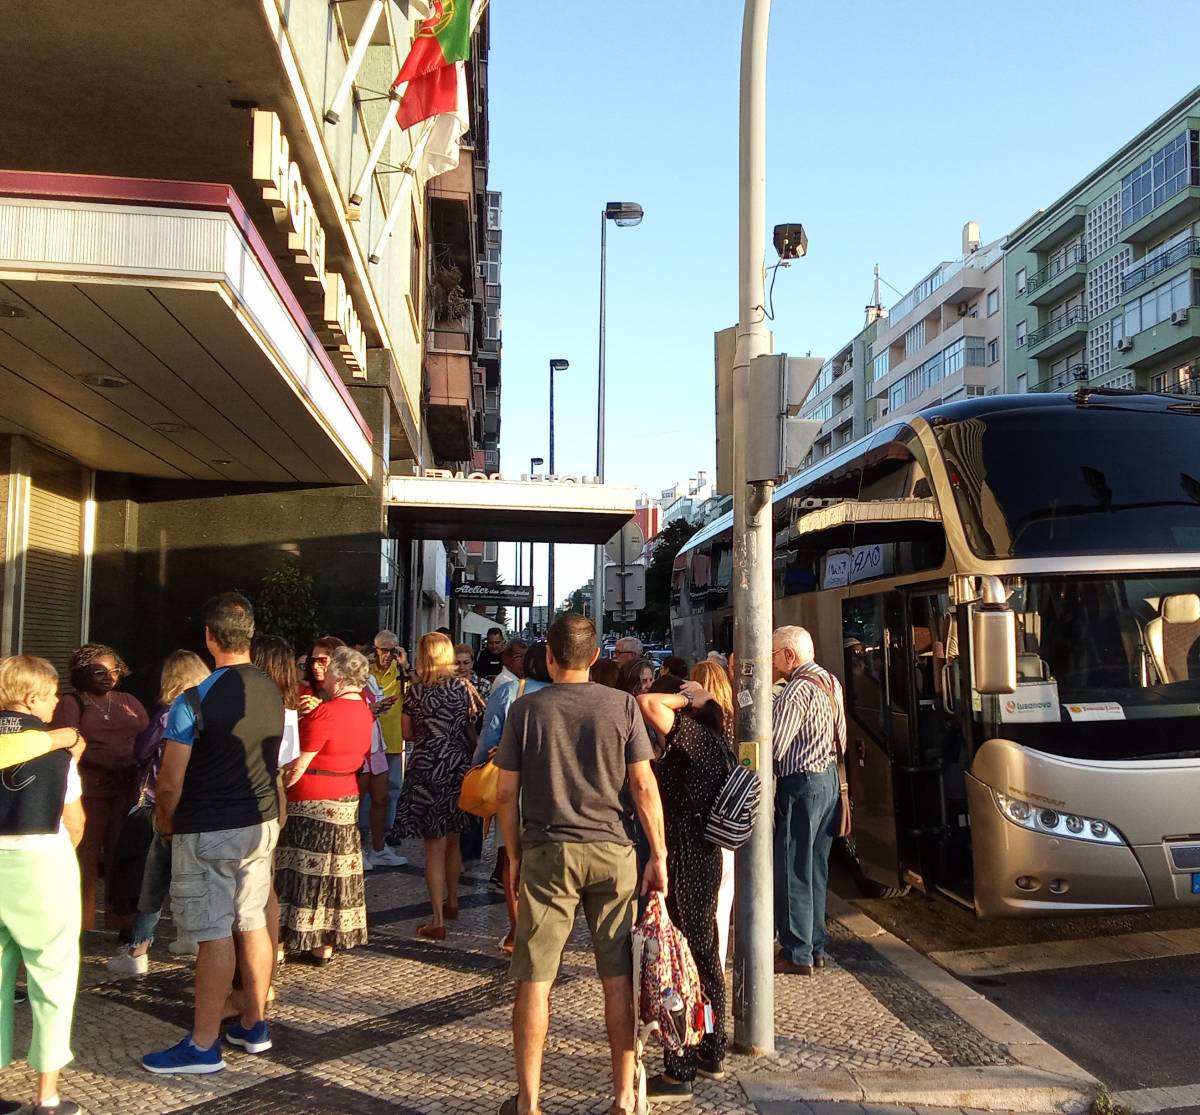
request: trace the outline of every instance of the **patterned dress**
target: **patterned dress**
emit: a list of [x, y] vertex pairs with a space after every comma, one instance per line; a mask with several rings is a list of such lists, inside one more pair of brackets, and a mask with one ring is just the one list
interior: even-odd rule
[[694, 1080], [698, 1056], [710, 1062], [725, 1057], [725, 983], [720, 960], [716, 915], [722, 868], [721, 849], [704, 838], [704, 829], [712, 804], [726, 779], [725, 738], [685, 713], [677, 713], [662, 756], [655, 765], [664, 810], [668, 863], [668, 913], [691, 947], [705, 995], [710, 999], [714, 1017], [714, 1032], [705, 1036], [701, 1044], [677, 1054], [667, 1050], [664, 1057], [666, 1071], [676, 1080]]
[[471, 817], [457, 807], [464, 776], [470, 765], [471, 745], [468, 728], [472, 713], [471, 691], [462, 679], [449, 677], [432, 684], [415, 682], [408, 688], [403, 711], [412, 721], [414, 738], [392, 830], [393, 841], [404, 838], [434, 838], [464, 831], [471, 824]]

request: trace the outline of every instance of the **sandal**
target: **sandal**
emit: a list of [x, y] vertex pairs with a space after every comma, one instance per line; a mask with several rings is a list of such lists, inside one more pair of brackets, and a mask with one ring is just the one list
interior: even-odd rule
[[[518, 1097], [511, 1097], [502, 1104], [499, 1110], [499, 1115], [517, 1115], [518, 1111]], [[540, 1115], [540, 1112], [535, 1112], [534, 1115]]]
[[508, 934], [498, 942], [498, 949], [505, 955], [509, 957], [513, 956], [514, 946], [514, 942], [512, 934]]
[[432, 940], [439, 941], [444, 940], [446, 936], [446, 929], [444, 925], [438, 926], [431, 924], [419, 926], [416, 931], [416, 934], [421, 937]]

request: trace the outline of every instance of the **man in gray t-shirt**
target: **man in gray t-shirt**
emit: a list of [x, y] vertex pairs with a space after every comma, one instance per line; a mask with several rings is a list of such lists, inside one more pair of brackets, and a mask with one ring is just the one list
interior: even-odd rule
[[642, 878], [642, 892], [667, 889], [666, 855], [661, 804], [650, 761], [654, 755], [636, 703], [628, 694], [589, 682], [589, 671], [599, 652], [592, 622], [577, 614], [563, 614], [548, 629], [547, 664], [555, 684], [521, 698], [512, 705], [494, 761], [499, 768], [499, 815], [513, 879], [519, 881], [519, 905], [511, 972], [518, 985], [513, 1026], [520, 1096], [501, 1107], [502, 1115], [538, 1110], [542, 1056], [549, 1018], [549, 997], [580, 902], [585, 910], [604, 993], [606, 1021], [612, 1049], [616, 1111], [634, 1110], [634, 1043], [630, 940], [638, 881], [632, 817], [636, 808], [652, 851]]

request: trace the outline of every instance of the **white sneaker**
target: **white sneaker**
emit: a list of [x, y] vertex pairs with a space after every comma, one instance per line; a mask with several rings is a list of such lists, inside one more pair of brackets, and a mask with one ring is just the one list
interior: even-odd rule
[[133, 956], [131, 947], [127, 946], [122, 948], [106, 962], [106, 968], [110, 973], [120, 976], [145, 976], [148, 972], [148, 955]]
[[362, 858], [363, 869], [364, 873], [372, 871], [374, 866], [372, 859], [372, 852], [364, 850]]
[[196, 942], [180, 932], [174, 940], [168, 944], [168, 950], [172, 955], [181, 956], [195, 956], [198, 952], [198, 948]]
[[390, 846], [386, 846], [383, 850], [370, 852], [373, 865], [377, 867], [399, 867], [407, 864], [407, 859], [399, 854]]

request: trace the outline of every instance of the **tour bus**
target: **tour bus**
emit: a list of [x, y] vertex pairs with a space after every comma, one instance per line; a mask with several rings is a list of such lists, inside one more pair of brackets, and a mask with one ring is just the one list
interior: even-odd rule
[[[801, 624], [814, 635], [818, 661], [841, 677], [845, 691], [854, 831], [845, 848], [864, 888], [891, 897], [914, 887], [959, 901], [983, 916], [1068, 915], [1200, 905], [1200, 399], [1086, 388], [1073, 393], [983, 397], [936, 406], [893, 422], [827, 456], [778, 488], [774, 500], [774, 624]], [[732, 652], [732, 521], [728, 515], [695, 534], [675, 561], [671, 618], [676, 652], [694, 661], [710, 650]]]

